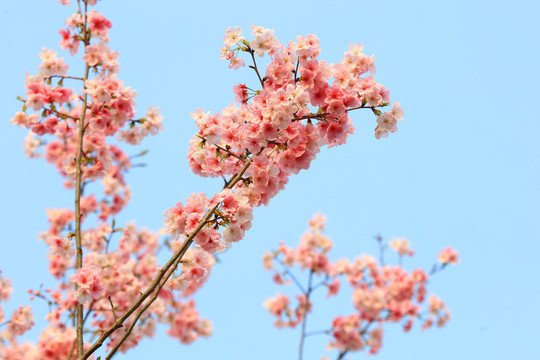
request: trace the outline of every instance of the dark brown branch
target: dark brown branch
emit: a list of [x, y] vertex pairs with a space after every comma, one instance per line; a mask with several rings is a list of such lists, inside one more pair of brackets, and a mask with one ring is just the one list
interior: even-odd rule
[[61, 75], [50, 75], [50, 76], [43, 78], [46, 79], [58, 78], [65, 79], [71, 79], [85, 81], [85, 79], [80, 77], [69, 76]]
[[261, 85], [264, 90], [264, 82], [259, 73], [254, 55], [254, 50], [250, 48], [249, 48], [248, 52], [250, 53], [253, 61], [253, 66], [250, 65], [249, 67], [255, 70]]
[[[209, 144], [213, 146], [214, 146], [221, 151], [223, 151], [232, 156], [238, 159], [243, 162], [245, 162], [245, 159], [244, 159], [238, 155], [231, 151], [217, 144]], [[204, 136], [199, 135], [197, 135], [199, 138], [205, 141], [207, 140], [203, 137]]]
[[157, 298], [161, 290], [166, 283], [170, 277], [176, 270], [182, 258], [178, 258], [173, 267], [166, 276], [154, 292], [152, 297], [137, 313], [135, 317], [130, 325], [121, 339], [113, 348], [110, 353], [106, 356], [105, 360], [110, 360], [120, 348], [127, 339], [140, 318], [143, 314], [151, 305]]
[[113, 316], [115, 320], [118, 318], [116, 314], [115, 307], [110, 296], [108, 296], [108, 299], [111, 306], [111, 311], [112, 309]]
[[[74, 120], [79, 120], [80, 118], [61, 112], [58, 111], [50, 108], [43, 107], [43, 108], [46, 112], [50, 112], [54, 113], [60, 117], [65, 119], [66, 118], [70, 118]], [[17, 97], [18, 100], [24, 103], [26, 103], [26, 101], [25, 99], [21, 97]]]

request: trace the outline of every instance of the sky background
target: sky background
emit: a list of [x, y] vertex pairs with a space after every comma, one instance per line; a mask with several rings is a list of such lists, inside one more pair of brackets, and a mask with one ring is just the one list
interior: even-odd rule
[[[161, 327], [153, 338], [117, 359], [296, 359], [300, 330], [277, 330], [270, 325], [273, 321], [261, 304], [281, 289], [271, 283], [271, 274], [262, 270], [261, 257], [266, 250], [275, 249], [281, 240], [295, 247], [313, 213], [322, 212], [328, 217], [327, 233], [335, 242], [331, 260], [367, 253], [378, 254], [373, 235], [408, 237], [417, 254], [405, 263], [406, 268], [430, 268], [440, 250], [450, 244], [460, 252], [461, 263], [435, 276], [428, 289], [443, 298], [453, 314], [452, 321], [444, 328], [421, 332], [417, 326], [405, 335], [398, 325], [386, 325], [384, 345], [377, 359], [540, 359], [540, 312], [540, 272], [538, 262], [540, 247], [540, 161], [538, 101], [539, 97], [538, 44], [540, 5], [537, 1], [349, 1], [195, 2], [101, 1], [97, 7], [113, 24], [110, 47], [120, 53], [121, 72], [118, 77], [138, 92], [137, 108], [141, 116], [149, 105], [161, 106], [166, 131], [144, 141], [140, 148], [151, 150], [144, 160], [148, 167], [133, 169], [127, 177], [134, 197], [117, 222], [133, 220], [156, 231], [162, 226], [163, 211], [193, 192], [206, 192], [210, 197], [222, 187], [222, 180], [201, 178], [191, 173], [186, 160], [188, 143], [197, 129], [189, 114], [198, 107], [217, 113], [235, 99], [231, 87], [239, 83], [257, 86], [256, 76], [250, 69], [232, 70], [218, 56], [225, 27], [239, 25], [248, 33], [250, 23], [274, 29], [282, 44], [311, 32], [321, 38], [322, 60], [339, 62], [349, 43], [364, 43], [366, 55], [376, 54], [377, 80], [390, 89], [392, 102], [400, 101], [406, 115], [397, 133], [378, 141], [374, 138], [375, 117], [365, 111], [352, 114], [357, 131], [344, 146], [323, 150], [308, 170], [292, 177], [284, 190], [267, 207], [255, 209], [253, 226], [244, 240], [222, 255], [209, 281], [196, 296], [198, 311], [213, 322], [214, 336], [187, 347], [167, 337]], [[15, 96], [24, 94], [24, 72], [37, 73], [42, 46], [60, 51], [58, 30], [74, 10], [51, 1], [0, 0], [0, 98], [0, 152], [3, 164], [0, 179], [0, 268], [15, 288], [11, 302], [3, 306], [7, 316], [19, 304], [30, 304], [26, 289], [55, 284], [47, 272], [46, 246], [35, 238], [48, 227], [45, 209], [72, 207], [73, 193], [63, 189], [57, 172], [42, 159], [25, 159], [21, 145], [27, 131], [8, 122], [21, 107]], [[326, 302], [323, 290], [315, 299], [308, 330], [328, 329], [331, 318], [353, 312], [348, 293]], [[307, 338], [304, 360], [336, 355], [324, 349], [328, 338], [322, 335]], [[35, 301], [37, 329], [28, 336], [36, 340], [46, 305]], [[347, 358], [361, 359], [368, 355], [356, 352]]]

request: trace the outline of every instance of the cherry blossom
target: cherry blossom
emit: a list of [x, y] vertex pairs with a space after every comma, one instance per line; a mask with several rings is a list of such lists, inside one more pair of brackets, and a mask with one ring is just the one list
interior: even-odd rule
[[[272, 316], [276, 318], [274, 325], [279, 328], [287, 327], [294, 328], [302, 323], [302, 339], [300, 345], [301, 354], [305, 333], [305, 319], [308, 313], [317, 309], [309, 299], [316, 289], [324, 285], [327, 289], [327, 297], [339, 295], [342, 284], [352, 289], [352, 303], [356, 313], [334, 317], [330, 330], [322, 332], [330, 336], [328, 348], [338, 350], [340, 359], [349, 352], [367, 350], [371, 355], [379, 352], [383, 343], [384, 328], [392, 323], [401, 323], [405, 332], [410, 331], [414, 323], [422, 322], [421, 329], [427, 329], [435, 322], [440, 328], [448, 322], [450, 315], [441, 299], [432, 294], [425, 305], [428, 278], [442, 268], [435, 266], [430, 275], [421, 269], [406, 270], [401, 266], [384, 265], [383, 253], [380, 258], [382, 263], [378, 262], [375, 257], [364, 255], [353, 260], [341, 259], [332, 262], [329, 258], [333, 243], [324, 233], [326, 218], [318, 213], [308, 222], [309, 230], [301, 238], [297, 248], [290, 248], [281, 243], [276, 251], [266, 253], [263, 257], [263, 265], [266, 270], [273, 270], [279, 266], [283, 271], [274, 273], [273, 280], [279, 286], [294, 284], [301, 293], [297, 296], [299, 302], [295, 311], [291, 306], [290, 296], [281, 293], [265, 301], [264, 305]], [[382, 252], [388, 245], [402, 256], [412, 256], [414, 252], [410, 248], [410, 244], [405, 238], [395, 238], [387, 244], [380, 243]], [[302, 285], [294, 274], [296, 266], [300, 271], [309, 270], [308, 285]], [[310, 310], [300, 311], [302, 304], [306, 304], [304, 308]], [[443, 254], [452, 253], [448, 249], [443, 250]]]

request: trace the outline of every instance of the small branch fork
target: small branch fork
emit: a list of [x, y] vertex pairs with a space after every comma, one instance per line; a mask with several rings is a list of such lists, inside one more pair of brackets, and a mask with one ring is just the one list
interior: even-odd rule
[[264, 89], [264, 81], [261, 77], [257, 67], [256, 61], [254, 56], [254, 52], [256, 52], [250, 47], [249, 46], [247, 51], [250, 53], [253, 61], [253, 65], [248, 66], [253, 69], [256, 73], [260, 82], [262, 88]]
[[288, 276], [292, 279], [295, 284], [304, 295], [307, 295], [307, 292], [302, 285], [294, 275], [283, 263], [283, 262], [277, 259], [274, 259], [278, 262], [283, 266], [284, 270]]
[[[245, 159], [233, 152], [228, 149], [221, 146], [217, 144], [211, 144], [211, 146], [214, 146], [221, 151], [222, 151], [232, 156], [245, 163]], [[201, 140], [206, 141], [206, 140], [203, 136], [199, 135], [197, 135]]]

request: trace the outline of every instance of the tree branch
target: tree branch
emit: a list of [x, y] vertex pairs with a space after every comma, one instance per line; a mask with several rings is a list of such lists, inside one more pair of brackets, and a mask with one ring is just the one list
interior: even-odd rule
[[[299, 349], [299, 360], [302, 360], [303, 356], [303, 349], [304, 341], [306, 336], [307, 316], [308, 312], [307, 309], [303, 317], [302, 324], [301, 337]], [[309, 305], [309, 298], [311, 294], [312, 290], [312, 286], [313, 270], [311, 269], [309, 274], [308, 285], [308, 289], [306, 295], [306, 300]]]
[[[78, 140], [76, 160], [76, 182], [75, 205], [75, 222], [76, 252], [77, 256], [76, 263], [76, 269], [81, 269], [83, 262], [83, 255], [81, 235], [81, 216], [82, 218], [80, 202], [82, 190], [82, 154], [84, 131], [85, 129], [84, 124], [87, 106], [87, 95], [85, 91], [83, 98], [83, 103], [79, 125]], [[80, 358], [83, 354], [83, 348], [84, 344], [83, 337], [83, 329], [84, 325], [83, 312], [83, 304], [77, 302], [76, 310], [77, 324], [76, 328], [77, 336], [77, 357]], [[85, 0], [84, 3], [85, 7], [84, 34], [84, 42], [87, 47], [89, 44], [89, 37], [87, 20], [87, 1]], [[84, 80], [88, 79], [90, 66], [86, 62]], [[79, 288], [78, 283], [75, 289]], [[86, 89], [86, 85], [82, 86]]]
[[[186, 239], [181, 246], [158, 273], [147, 289], [139, 297], [135, 302], [122, 316], [118, 317], [112, 325], [108, 329], [103, 331], [100, 336], [79, 359], [85, 360], [99, 348], [103, 345], [104, 341], [112, 335], [117, 329], [121, 328], [128, 317], [132, 315], [157, 288], [165, 277], [168, 271], [174, 266], [179, 263], [187, 250], [193, 242], [193, 239], [205, 225], [208, 220], [212, 217], [220, 204], [218, 204], [206, 212], [205, 216], [200, 220], [199, 224], [196, 228]], [[252, 163], [252, 157], [245, 162], [241, 170], [233, 176], [225, 188], [232, 189], [242, 177]], [[145, 306], [145, 310], [157, 297], [151, 299]], [[263, 147], [259, 154], [265, 149]]]
[[257, 67], [256, 61], [254, 55], [254, 50], [250, 48], [249, 48], [248, 52], [250, 53], [253, 61], [253, 66], [250, 65], [249, 67], [255, 70], [261, 85], [264, 90], [264, 83], [262, 78], [261, 77]]

